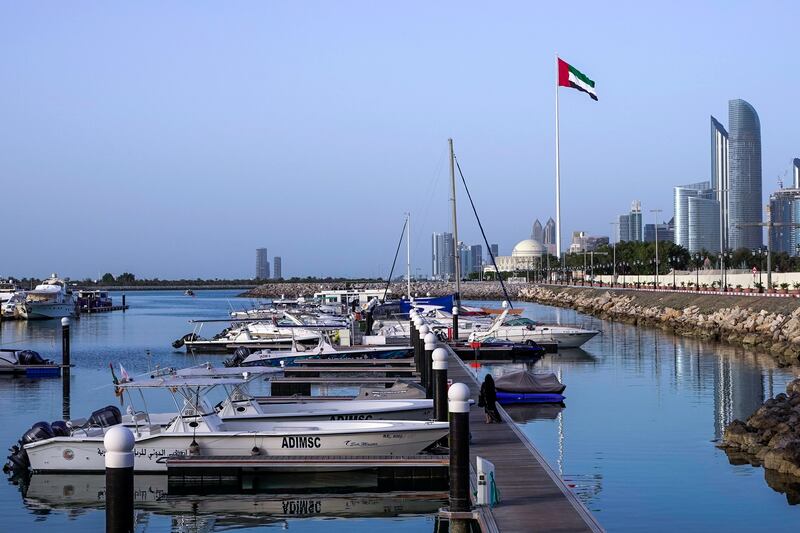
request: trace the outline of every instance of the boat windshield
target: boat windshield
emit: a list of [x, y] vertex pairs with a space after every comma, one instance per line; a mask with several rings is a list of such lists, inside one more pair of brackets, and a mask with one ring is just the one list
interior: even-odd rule
[[536, 322], [528, 318], [520, 317], [516, 317], [506, 320], [504, 323], [505, 326], [527, 326], [531, 325], [534, 326], [538, 325]]

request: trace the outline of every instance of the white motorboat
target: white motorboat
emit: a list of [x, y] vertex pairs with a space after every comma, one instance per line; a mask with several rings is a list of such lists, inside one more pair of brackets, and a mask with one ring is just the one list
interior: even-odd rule
[[308, 343], [316, 341], [320, 335], [316, 332], [302, 327], [282, 326], [271, 322], [257, 321], [237, 322], [209, 339], [204, 338], [199, 335], [203, 323], [212, 321], [197, 321], [198, 325], [192, 333], [183, 336], [172, 343], [173, 348], [186, 347], [187, 352], [198, 352], [202, 353], [215, 352], [232, 353], [239, 347], [249, 347], [262, 348], [266, 346], [288, 346], [295, 342]]
[[[332, 455], [343, 456], [416, 455], [446, 435], [449, 429], [446, 422], [422, 421], [314, 421], [259, 423], [257, 430], [231, 430], [215, 411], [209, 408], [205, 401], [185, 395], [186, 402], [179, 415], [167, 427], [147, 422], [146, 418], [135, 415], [138, 424], [134, 427], [135, 443], [135, 471], [140, 472], [166, 472], [166, 459], [170, 457], [203, 456], [250, 456], [255, 455], [314, 456]], [[37, 423], [20, 439], [21, 449], [13, 450], [10, 459], [17, 468], [27, 465], [33, 472], [82, 472], [103, 471], [105, 450], [103, 440], [106, 430], [122, 422], [121, 413], [113, 405], [93, 413], [89, 420], [55, 424]], [[188, 390], [192, 388], [241, 383], [241, 379], [201, 378], [192, 379], [177, 378], [119, 384], [123, 390], [153, 388], [160, 388]]]
[[[296, 342], [290, 351], [260, 350], [247, 356], [239, 363], [243, 366], [292, 366], [297, 360], [310, 359], [374, 358], [379, 359], [392, 359], [408, 357], [412, 349], [410, 346], [344, 346], [334, 347], [327, 338], [321, 335], [316, 347], [309, 347]], [[232, 364], [240, 362], [234, 358]]]
[[[202, 366], [177, 371], [175, 377], [167, 376], [156, 380], [153, 385], [159, 387], [167, 386], [177, 394], [187, 403], [209, 397], [210, 391], [220, 384], [210, 380], [208, 385], [185, 387], [181, 380], [205, 377], [227, 379], [222, 386], [225, 390], [225, 398], [213, 408], [224, 424], [226, 430], [237, 431], [258, 430], [275, 422], [295, 421], [378, 420], [430, 420], [433, 416], [433, 402], [429, 399], [369, 399], [331, 400], [323, 402], [310, 402], [262, 403], [247, 391], [247, 383], [266, 374], [280, 373], [279, 369], [268, 367], [250, 367], [255, 371], [249, 373], [250, 369], [216, 368]], [[142, 423], [168, 426], [176, 418], [176, 413], [133, 413], [123, 416], [123, 425], [134, 426]], [[150, 386], [145, 382], [138, 382], [136, 387], [143, 388]]]
[[49, 319], [76, 316], [77, 312], [77, 302], [72, 292], [67, 286], [66, 282], [58, 277], [57, 274], [52, 274], [50, 278], [38, 285], [32, 290], [26, 292], [26, 301], [21, 316], [26, 319]]
[[483, 332], [474, 332], [470, 334], [469, 341], [474, 342], [489, 338], [493, 338], [523, 343], [529, 342], [534, 343], [541, 343], [556, 342], [559, 348], [576, 348], [581, 346], [599, 333], [599, 331], [582, 329], [577, 327], [541, 324], [525, 317], [509, 316], [506, 310], [499, 316], [488, 330]]
[[17, 291], [4, 302], [0, 306], [0, 313], [3, 319], [18, 319], [23, 318], [23, 313], [26, 308], [26, 293], [23, 291]]
[[0, 280], [0, 306], [7, 302], [15, 294], [20, 290], [15, 283], [9, 280], [5, 281]]

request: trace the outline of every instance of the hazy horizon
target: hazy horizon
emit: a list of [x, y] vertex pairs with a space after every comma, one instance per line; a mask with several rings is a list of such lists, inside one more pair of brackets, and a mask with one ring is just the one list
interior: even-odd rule
[[[614, 219], [640, 199], [646, 224], [654, 221], [649, 209], [662, 208], [661, 220], [672, 216], [672, 187], [710, 179], [709, 116], [728, 126], [728, 99], [741, 98], [754, 105], [762, 125], [763, 203], [800, 153], [796, 91], [800, 77], [793, 65], [799, 7], [792, 2], [680, 2], [658, 7], [633, 2], [544, 5], [525, 3], [406, 2], [395, 5], [368, 2], [108, 3], [4, 3], [0, 26], [2, 98], [0, 102], [0, 177], [4, 230], [0, 276], [45, 276], [52, 272], [78, 279], [128, 271], [141, 278], [252, 278], [257, 247], [283, 258], [283, 276], [388, 276], [406, 211], [411, 211], [414, 273], [430, 274], [430, 233], [451, 230], [446, 138], [451, 137], [490, 242], [505, 256], [516, 242], [529, 236], [534, 219], [554, 218], [554, 130], [555, 52], [597, 82], [598, 102], [574, 90], [561, 88], [562, 240], [566, 249], [572, 230], [610, 236]], [[468, 244], [483, 244], [463, 189], [459, 188], [459, 237]], [[397, 266], [405, 270], [405, 245]]]

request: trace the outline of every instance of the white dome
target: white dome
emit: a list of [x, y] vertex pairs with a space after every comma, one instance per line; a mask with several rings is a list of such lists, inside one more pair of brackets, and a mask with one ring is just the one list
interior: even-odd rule
[[534, 239], [525, 239], [527, 240], [520, 241], [514, 248], [512, 252], [512, 257], [543, 257], [546, 251], [545, 247], [538, 241]]

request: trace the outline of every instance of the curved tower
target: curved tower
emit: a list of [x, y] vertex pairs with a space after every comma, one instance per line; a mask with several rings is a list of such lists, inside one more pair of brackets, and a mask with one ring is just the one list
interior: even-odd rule
[[760, 120], [755, 110], [747, 101], [739, 99], [729, 100], [729, 169], [728, 218], [728, 247], [732, 249], [745, 248], [752, 249], [761, 247], [763, 243], [763, 228], [752, 224], [762, 223], [762, 178]]

